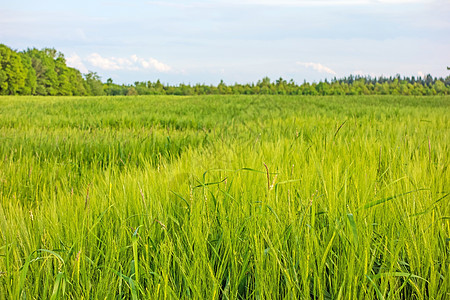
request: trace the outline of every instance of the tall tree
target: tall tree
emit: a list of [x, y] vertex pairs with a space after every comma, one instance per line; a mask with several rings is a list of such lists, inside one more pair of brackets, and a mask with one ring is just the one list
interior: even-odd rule
[[88, 92], [88, 94], [97, 96], [100, 95], [105, 95], [103, 85], [97, 73], [91, 71], [87, 74], [85, 74], [85, 87]]
[[21, 56], [22, 63], [26, 71], [27, 75], [26, 74], [25, 84], [23, 88], [21, 88], [20, 93], [22, 95], [34, 95], [36, 91], [37, 81], [36, 72], [34, 68], [32, 67], [32, 63], [30, 57], [29, 57], [22, 52], [18, 54]]
[[0, 44], [0, 94], [5, 95], [13, 95], [17, 94], [24, 88], [25, 84], [25, 80], [27, 77], [27, 72], [22, 63], [21, 57], [14, 51], [5, 45]]

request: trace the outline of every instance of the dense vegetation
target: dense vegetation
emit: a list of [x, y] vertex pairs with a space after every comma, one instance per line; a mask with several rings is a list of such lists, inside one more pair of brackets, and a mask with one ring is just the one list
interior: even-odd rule
[[318, 97], [262, 96], [206, 96], [184, 97], [159, 96], [119, 97], [0, 97], [0, 299], [161, 299], [234, 299], [238, 298], [335, 299], [447, 299], [450, 291], [449, 268], [450, 208], [449, 204], [450, 96], [416, 97], [388, 96], [340, 96]]
[[0, 44], [0, 95], [48, 95], [52, 96], [57, 95], [99, 95], [103, 94], [103, 86], [98, 76], [94, 73], [87, 74], [83, 77], [79, 71], [73, 68], [68, 67], [63, 54], [53, 49], [48, 48], [40, 50], [34, 48], [21, 52], [15, 51], [4, 45]]
[[202, 84], [187, 84], [171, 85], [163, 84], [158, 80], [154, 82], [136, 82], [132, 85], [123, 85], [115, 84], [110, 78], [103, 84], [96, 73], [91, 72], [82, 76], [78, 70], [66, 66], [64, 55], [53, 49], [30, 49], [20, 52], [15, 51], [4, 45], [0, 45], [0, 95], [199, 95], [222, 94], [229, 95], [234, 94], [311, 95], [450, 95], [450, 75], [446, 78], [433, 78], [430, 74], [423, 78], [395, 76], [387, 78], [383, 77], [375, 78], [355, 76], [316, 83], [309, 83], [297, 84], [293, 80], [287, 81], [281, 78], [273, 82], [266, 77], [256, 83], [227, 85], [221, 81], [217, 86]]
[[214, 95], [218, 94], [225, 95], [416, 95], [446, 95], [450, 94], [450, 76], [445, 79], [441, 79], [434, 78], [428, 75], [424, 78], [410, 78], [406, 77], [402, 78], [398, 75], [395, 77], [386, 78], [384, 77], [376, 78], [356, 76], [351, 76], [341, 79], [334, 79], [330, 82], [325, 80], [318, 83], [311, 83], [305, 82], [300, 85], [291, 80], [289, 82], [281, 78], [272, 82], [267, 76], [255, 84], [242, 84], [226, 85], [223, 81], [216, 86], [212, 85], [198, 84], [194, 85], [186, 84], [181, 84], [176, 86], [164, 85], [158, 81], [154, 82], [135, 82], [134, 85], [116, 85], [109, 79], [104, 88], [106, 94], [111, 95]]

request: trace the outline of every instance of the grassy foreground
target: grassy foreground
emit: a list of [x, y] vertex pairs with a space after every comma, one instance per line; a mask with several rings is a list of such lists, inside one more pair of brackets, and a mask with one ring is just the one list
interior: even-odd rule
[[449, 259], [450, 217], [449, 192], [450, 96], [422, 97], [370, 96], [340, 97], [236, 96], [198, 96], [192, 97], [149, 96], [143, 97], [94, 98], [58, 97], [0, 97], [0, 299], [302, 299], [444, 299], [450, 297]]

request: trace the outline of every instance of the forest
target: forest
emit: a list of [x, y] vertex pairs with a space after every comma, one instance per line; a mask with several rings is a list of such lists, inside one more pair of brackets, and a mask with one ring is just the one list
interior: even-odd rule
[[305, 81], [301, 84], [296, 83], [293, 79], [287, 80], [280, 78], [274, 81], [266, 77], [254, 83], [228, 85], [222, 81], [217, 85], [181, 83], [177, 85], [173, 85], [161, 83], [159, 79], [152, 81], [136, 82], [132, 84], [117, 84], [110, 78], [103, 82], [96, 72], [89, 72], [83, 75], [79, 70], [67, 66], [64, 54], [52, 48], [45, 48], [41, 50], [32, 48], [22, 51], [16, 51], [5, 45], [0, 44], [0, 95], [87, 96], [112, 95], [110, 96], [127, 95], [216, 95], [220, 94], [227, 95], [235, 94], [240, 95], [256, 95], [260, 94], [277, 95], [411, 95], [415, 96], [424, 95], [450, 95], [450, 76], [443, 78], [438, 78], [427, 75], [423, 77], [403, 77], [399, 75], [387, 77], [354, 76], [311, 83]]

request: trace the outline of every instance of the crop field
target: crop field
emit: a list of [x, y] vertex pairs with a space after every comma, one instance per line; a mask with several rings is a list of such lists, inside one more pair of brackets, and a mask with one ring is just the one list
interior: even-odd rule
[[449, 202], [450, 96], [407, 97], [403, 96], [242, 96], [44, 97], [0, 97], [0, 299], [450, 299], [450, 207]]

